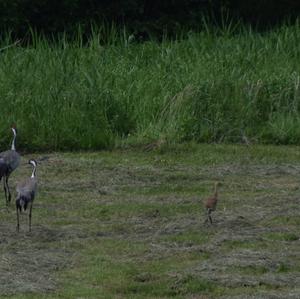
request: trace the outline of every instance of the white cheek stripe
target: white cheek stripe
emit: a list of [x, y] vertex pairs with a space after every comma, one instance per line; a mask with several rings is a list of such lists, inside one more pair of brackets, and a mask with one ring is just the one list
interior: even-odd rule
[[11, 147], [12, 148], [10, 149], [15, 151], [16, 150], [15, 146], [16, 132], [16, 131], [13, 127], [12, 130], [14, 135]]
[[32, 178], [36, 177], [35, 176], [36, 166], [37, 166], [35, 161], [31, 160], [30, 159], [30, 164], [33, 165], [33, 169], [31, 177]]

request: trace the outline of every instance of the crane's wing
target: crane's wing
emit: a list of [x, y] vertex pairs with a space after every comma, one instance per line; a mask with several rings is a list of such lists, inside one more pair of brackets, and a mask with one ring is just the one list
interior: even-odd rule
[[11, 171], [15, 169], [19, 166], [20, 160], [20, 155], [16, 151], [10, 150], [8, 150], [0, 153], [0, 157], [7, 165]]
[[21, 195], [27, 197], [34, 197], [35, 194], [37, 190], [37, 182], [36, 178], [28, 178], [25, 180], [20, 182], [17, 186], [16, 190], [19, 196]]

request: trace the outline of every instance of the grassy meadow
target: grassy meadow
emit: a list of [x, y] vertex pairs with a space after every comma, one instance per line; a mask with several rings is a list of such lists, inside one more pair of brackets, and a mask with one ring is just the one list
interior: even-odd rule
[[[33, 44], [4, 48], [13, 42], [8, 37], [1, 42], [0, 51], [0, 105], [3, 116], [0, 121], [1, 147], [7, 146], [10, 137], [6, 132], [13, 121], [20, 129], [19, 146], [25, 150], [41, 150], [108, 149], [129, 144], [137, 144], [155, 141], [165, 141], [173, 143], [190, 141], [201, 142], [239, 142], [246, 139], [251, 142], [279, 144], [298, 144], [300, 140], [299, 95], [300, 73], [300, 56], [299, 52], [300, 30], [298, 25], [281, 27], [270, 32], [256, 33], [250, 29], [229, 27], [218, 31], [209, 28], [201, 33], [190, 33], [171, 41], [165, 40], [159, 43], [153, 40], [142, 43], [127, 43], [128, 35], [119, 33], [111, 29], [110, 33], [95, 30], [93, 37], [85, 44], [79, 34], [76, 41], [69, 42], [63, 36], [53, 43], [33, 34]], [[103, 41], [103, 36], [108, 36], [108, 40]]]
[[[281, 298], [291, 299], [300, 297], [299, 208], [300, 151], [298, 147], [276, 146], [206, 145], [189, 144], [173, 147], [164, 146], [153, 151], [129, 150], [104, 151], [95, 153], [58, 153], [34, 155], [38, 162], [39, 191], [33, 210], [33, 223], [32, 232], [28, 234], [28, 215], [22, 215], [20, 234], [15, 233], [16, 219], [13, 203], [7, 213], [2, 192], [0, 259], [0, 298], [22, 299], [127, 298]], [[203, 199], [212, 194], [214, 181], [223, 182], [218, 209], [213, 215], [214, 226], [204, 225]], [[19, 178], [30, 174], [31, 168], [23, 165], [12, 175], [10, 184], [13, 188]], [[24, 155], [22, 163], [30, 157]]]
[[[63, 37], [53, 42], [33, 35], [33, 44], [6, 47], [14, 42], [8, 37], [0, 42], [0, 147], [7, 150], [12, 137], [9, 127], [14, 122], [18, 127], [17, 148], [23, 157], [21, 165], [11, 176], [10, 184], [13, 191], [19, 178], [30, 175], [32, 169], [24, 164], [28, 158], [36, 158], [38, 165], [39, 190], [33, 210], [33, 231], [27, 233], [27, 215], [21, 216], [21, 231], [17, 235], [14, 201], [6, 211], [3, 192], [0, 229], [0, 298], [22, 299], [125, 298], [210, 298], [300, 298], [299, 209], [300, 150], [298, 146], [300, 139], [300, 27], [296, 25], [281, 27], [270, 32], [256, 33], [249, 29], [229, 27], [223, 30], [207, 29], [200, 33], [190, 33], [173, 40], [135, 42], [129, 43], [127, 34], [111, 30], [109, 34], [97, 30], [89, 41], [83, 41], [81, 37], [72, 42]], [[222, 183], [218, 208], [213, 215], [214, 225], [204, 225], [203, 199], [210, 195], [215, 181]]]

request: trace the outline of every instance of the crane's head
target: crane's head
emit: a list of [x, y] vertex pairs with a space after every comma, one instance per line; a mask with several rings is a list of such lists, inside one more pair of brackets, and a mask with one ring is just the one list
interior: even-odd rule
[[28, 164], [30, 164], [34, 167], [38, 166], [37, 165], [37, 164], [36, 160], [32, 159], [31, 158], [28, 162]]

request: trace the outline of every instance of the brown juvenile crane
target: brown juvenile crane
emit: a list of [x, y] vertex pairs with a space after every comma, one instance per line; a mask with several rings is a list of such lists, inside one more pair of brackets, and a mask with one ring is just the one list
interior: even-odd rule
[[216, 210], [216, 208], [218, 200], [218, 191], [220, 185], [222, 185], [218, 182], [217, 181], [214, 185], [214, 192], [213, 196], [210, 197], [206, 199], [205, 204], [206, 211], [207, 215], [207, 217], [205, 221], [206, 224], [209, 220], [212, 225], [212, 220], [211, 213]]
[[3, 176], [4, 190], [7, 207], [11, 199], [11, 194], [10, 189], [8, 184], [8, 180], [12, 172], [19, 166], [20, 162], [20, 156], [18, 152], [16, 151], [15, 142], [17, 134], [15, 126], [11, 127], [14, 136], [12, 142], [11, 149], [0, 153], [0, 181]]
[[17, 232], [19, 232], [19, 215], [22, 211], [26, 211], [27, 208], [29, 208], [29, 232], [31, 231], [31, 227], [32, 209], [33, 203], [37, 190], [37, 184], [36, 171], [37, 163], [35, 160], [31, 159], [28, 163], [32, 165], [33, 169], [31, 177], [26, 179], [18, 184], [16, 189], [17, 191], [16, 205], [17, 223]]

